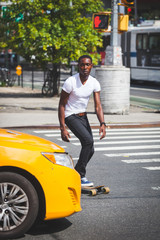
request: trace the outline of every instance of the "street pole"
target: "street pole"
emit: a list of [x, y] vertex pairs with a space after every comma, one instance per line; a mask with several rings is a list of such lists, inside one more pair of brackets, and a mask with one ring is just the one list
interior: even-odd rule
[[122, 53], [121, 48], [118, 43], [118, 0], [112, 0], [112, 8], [111, 25], [111, 34], [110, 47], [109, 45], [106, 49], [106, 55], [105, 64], [107, 65], [118, 66], [122, 66]]
[[114, 46], [118, 46], [118, 9], [117, 0], [112, 0], [112, 7], [113, 11], [112, 18], [112, 23], [111, 38], [111, 43], [110, 45], [114, 47]]
[[137, 8], [137, 0], [134, 0], [134, 5], [135, 11], [134, 22], [134, 26], [137, 26], [138, 22]]

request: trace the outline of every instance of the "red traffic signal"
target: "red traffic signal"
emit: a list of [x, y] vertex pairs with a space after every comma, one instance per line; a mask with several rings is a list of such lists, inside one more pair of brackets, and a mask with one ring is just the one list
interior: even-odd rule
[[109, 21], [109, 15], [105, 13], [95, 13], [97, 14], [93, 14], [93, 28], [97, 30], [106, 30], [108, 29]]
[[130, 8], [127, 9], [128, 14], [131, 13], [132, 9]]

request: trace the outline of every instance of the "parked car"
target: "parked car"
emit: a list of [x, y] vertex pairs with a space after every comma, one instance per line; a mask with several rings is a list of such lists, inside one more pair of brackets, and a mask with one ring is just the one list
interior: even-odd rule
[[0, 129], [0, 239], [6, 239], [20, 236], [28, 231], [38, 217], [39, 218], [46, 220], [66, 217], [77, 212], [81, 211], [80, 199], [81, 195], [81, 184], [80, 177], [74, 168], [72, 158], [66, 153], [64, 149], [52, 142], [38, 137], [7, 129]]

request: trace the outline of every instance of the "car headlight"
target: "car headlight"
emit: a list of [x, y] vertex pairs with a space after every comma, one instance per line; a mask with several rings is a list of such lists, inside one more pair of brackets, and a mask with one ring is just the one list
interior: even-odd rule
[[67, 167], [74, 169], [73, 161], [70, 155], [66, 153], [44, 153], [43, 151], [42, 155], [48, 159], [50, 161], [55, 164], [61, 165]]

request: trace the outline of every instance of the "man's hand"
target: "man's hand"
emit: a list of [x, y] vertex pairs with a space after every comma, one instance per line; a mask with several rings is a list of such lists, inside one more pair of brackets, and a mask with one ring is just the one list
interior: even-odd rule
[[66, 129], [62, 129], [64, 130], [61, 130], [61, 136], [62, 140], [66, 142], [70, 142], [69, 138], [71, 138], [70, 134], [69, 133]]
[[99, 130], [100, 140], [104, 138], [106, 135], [106, 127], [103, 123], [102, 127], [101, 125]]

